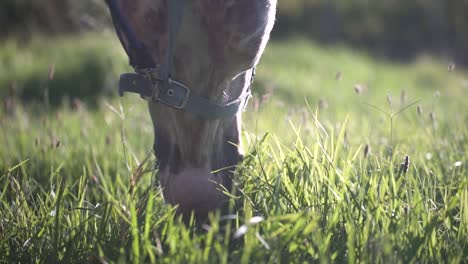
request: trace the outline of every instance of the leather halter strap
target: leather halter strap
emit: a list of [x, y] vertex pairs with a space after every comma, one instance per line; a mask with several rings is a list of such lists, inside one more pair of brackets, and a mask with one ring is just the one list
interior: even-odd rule
[[[225, 104], [217, 104], [204, 97], [198, 95], [185, 85], [176, 81], [171, 78], [173, 66], [173, 52], [175, 40], [178, 33], [183, 15], [185, 0], [168, 0], [169, 23], [169, 38], [168, 48], [162, 65], [158, 65], [153, 59], [146, 46], [143, 42], [139, 40], [132, 28], [123, 14], [116, 0], [106, 0], [118, 36], [130, 60], [130, 64], [134, 69], [136, 73], [125, 73], [120, 76], [119, 87], [119, 95], [123, 96], [125, 92], [137, 93], [144, 99], [157, 103], [162, 103], [172, 108], [184, 110], [208, 119], [232, 118], [239, 112], [244, 110], [251, 95], [249, 88], [236, 99]], [[254, 71], [252, 67], [252, 78]]]

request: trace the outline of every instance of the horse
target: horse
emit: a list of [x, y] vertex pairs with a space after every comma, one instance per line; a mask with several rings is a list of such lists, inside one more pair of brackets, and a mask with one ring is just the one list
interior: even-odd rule
[[241, 115], [250, 96], [250, 86], [254, 76], [256, 67], [269, 40], [275, 20], [277, 0], [106, 0], [119, 38], [129, 57], [135, 73], [123, 74], [120, 79], [120, 93], [133, 92], [147, 100], [148, 108], [154, 128], [154, 152], [156, 157], [160, 184], [165, 201], [178, 207], [177, 211], [186, 217], [194, 213], [197, 218], [206, 217], [208, 213], [221, 207], [228, 199], [223, 189], [231, 191], [234, 169], [243, 159], [244, 154], [241, 141]]

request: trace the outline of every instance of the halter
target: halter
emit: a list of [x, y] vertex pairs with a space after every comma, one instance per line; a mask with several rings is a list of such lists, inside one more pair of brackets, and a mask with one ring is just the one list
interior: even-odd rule
[[[213, 102], [206, 98], [196, 94], [187, 86], [171, 78], [173, 66], [173, 52], [176, 35], [179, 31], [183, 13], [184, 5], [184, 0], [167, 0], [169, 15], [169, 32], [168, 49], [165, 55], [164, 62], [160, 65], [156, 64], [144, 43], [139, 40], [125, 17], [122, 13], [116, 0], [105, 0], [108, 5], [117, 34], [130, 60], [130, 64], [134, 69], [136, 73], [125, 73], [120, 76], [119, 87], [119, 95], [123, 96], [125, 92], [137, 93], [144, 99], [156, 103], [161, 103], [173, 108], [183, 110], [203, 117], [207, 119], [233, 118], [238, 112], [244, 110], [251, 95], [249, 88], [236, 99], [230, 102], [221, 105]], [[253, 67], [252, 81], [255, 71]]]

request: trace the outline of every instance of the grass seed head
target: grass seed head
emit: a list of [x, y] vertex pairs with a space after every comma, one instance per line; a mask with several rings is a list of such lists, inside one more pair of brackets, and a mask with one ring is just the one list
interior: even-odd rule
[[422, 106], [419, 104], [417, 107], [417, 112], [419, 116], [421, 116], [423, 112]]
[[349, 143], [348, 132], [349, 131], [345, 130], [343, 140], [343, 144], [345, 149], [347, 149], [349, 144], [347, 143]]
[[293, 108], [290, 108], [286, 116], [286, 121], [287, 121], [291, 120], [294, 114], [295, 113]]
[[266, 93], [261, 96], [260, 105], [264, 105], [265, 104], [270, 100], [271, 94], [272, 93]]
[[308, 111], [306, 109], [302, 109], [301, 111], [302, 117], [302, 125], [305, 127], [306, 126], [309, 119]]
[[111, 136], [106, 136], [105, 139], [105, 143], [107, 146], [111, 145], [112, 141], [110, 137]]
[[402, 89], [400, 96], [400, 100], [402, 105], [404, 105], [406, 101], [406, 96], [407, 98], [406, 94], [406, 90], [404, 89]]
[[410, 163], [410, 158], [407, 154], [405, 157], [405, 160], [403, 164], [402, 162], [403, 168], [403, 172], [406, 173], [408, 172]]
[[318, 107], [321, 109], [327, 109], [329, 105], [328, 106], [328, 102], [324, 99], [320, 99], [318, 103]]
[[52, 138], [51, 148], [57, 148], [59, 147], [61, 143], [59, 139], [55, 137]]
[[55, 66], [54, 64], [50, 64], [48, 68], [48, 80], [51, 81], [54, 79], [55, 71]]
[[432, 154], [429, 152], [425, 154], [427, 155], [425, 156], [427, 160], [431, 160], [432, 158]]
[[11, 96], [8, 96], [3, 100], [4, 104], [4, 109], [6, 114], [11, 116], [15, 114], [17, 108], [16, 105], [15, 99]]
[[256, 97], [254, 97], [253, 100], [253, 106], [254, 112], [258, 112], [260, 103], [258, 98]]
[[403, 163], [400, 164], [399, 171], [398, 175], [406, 174], [408, 172], [410, 164], [410, 157], [407, 155], [406, 155]]
[[364, 156], [365, 158], [369, 157], [369, 156], [371, 152], [371, 148], [369, 143], [366, 143], [365, 147], [364, 148]]
[[77, 110], [83, 109], [82, 108], [83, 105], [82, 102], [79, 98], [74, 97], [76, 98], [73, 98], [72, 103], [72, 109]]
[[337, 81], [341, 81], [342, 79], [342, 73], [339, 71], [338, 71], [335, 76], [335, 80]]
[[355, 83], [354, 88], [355, 93], [359, 95], [359, 94], [363, 93], [364, 89], [364, 87], [360, 84], [356, 84]]
[[449, 62], [448, 69], [447, 67], [448, 72], [453, 72], [455, 70], [456, 66], [457, 65], [453, 62], [451, 62], [450, 64]]
[[390, 106], [392, 106], [392, 97], [390, 93], [388, 91], [387, 96], [387, 101]]
[[93, 182], [97, 185], [99, 185], [99, 179], [96, 175], [92, 175], [91, 179], [92, 179]]

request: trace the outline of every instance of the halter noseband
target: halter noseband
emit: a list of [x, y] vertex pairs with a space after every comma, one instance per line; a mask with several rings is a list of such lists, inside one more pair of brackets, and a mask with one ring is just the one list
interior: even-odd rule
[[[190, 88], [183, 84], [172, 79], [171, 77], [173, 62], [173, 50], [175, 39], [180, 27], [184, 6], [184, 0], [167, 0], [169, 15], [169, 42], [164, 63], [157, 65], [143, 42], [139, 40], [125, 17], [122, 13], [116, 0], [106, 0], [118, 36], [130, 60], [130, 64], [134, 69], [136, 73], [125, 73], [120, 76], [119, 87], [119, 95], [123, 96], [125, 92], [139, 93], [142, 98], [155, 103], [162, 103], [170, 107], [177, 109], [184, 110], [203, 117], [209, 119], [232, 118], [240, 111], [244, 110], [251, 95], [249, 88], [236, 99], [232, 101], [222, 105], [213, 102], [208, 99], [194, 93]], [[253, 73], [252, 79], [253, 81], [254, 68], [252, 68]]]

